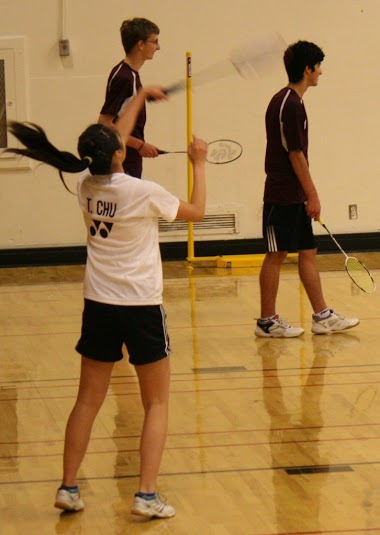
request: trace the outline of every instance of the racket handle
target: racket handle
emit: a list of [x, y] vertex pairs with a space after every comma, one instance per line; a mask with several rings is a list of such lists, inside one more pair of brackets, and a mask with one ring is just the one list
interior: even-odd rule
[[316, 221], [323, 227], [324, 227], [325, 230], [331, 235], [330, 231], [329, 230], [326, 226], [324, 221], [321, 217]]
[[[162, 90], [165, 95], [168, 95], [177, 92], [186, 88], [186, 86], [184, 82], [178, 82]], [[154, 97], [150, 96], [146, 99], [148, 102], [152, 102], [156, 100]]]
[[168, 152], [160, 149], [157, 149], [158, 155], [168, 154]]

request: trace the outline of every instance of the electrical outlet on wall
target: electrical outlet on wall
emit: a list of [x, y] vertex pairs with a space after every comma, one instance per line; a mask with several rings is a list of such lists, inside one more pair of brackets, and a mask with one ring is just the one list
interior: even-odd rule
[[355, 204], [350, 204], [348, 207], [349, 215], [349, 219], [357, 219], [358, 217], [358, 212], [357, 205]]
[[60, 56], [70, 56], [70, 43], [68, 39], [62, 39], [60, 40], [59, 41], [59, 52]]

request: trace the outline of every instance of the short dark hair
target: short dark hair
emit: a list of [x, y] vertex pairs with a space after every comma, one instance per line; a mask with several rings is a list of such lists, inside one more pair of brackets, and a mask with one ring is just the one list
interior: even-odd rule
[[288, 75], [289, 83], [298, 83], [303, 79], [305, 68], [308, 67], [313, 70], [314, 70], [316, 64], [320, 63], [324, 60], [325, 55], [321, 48], [314, 43], [300, 40], [287, 48], [284, 54], [284, 64]]
[[128, 54], [132, 49], [140, 40], [145, 41], [148, 39], [151, 34], [159, 34], [160, 30], [156, 24], [144, 18], [134, 18], [132, 19], [124, 20], [121, 26], [120, 30], [123, 47], [126, 54]]

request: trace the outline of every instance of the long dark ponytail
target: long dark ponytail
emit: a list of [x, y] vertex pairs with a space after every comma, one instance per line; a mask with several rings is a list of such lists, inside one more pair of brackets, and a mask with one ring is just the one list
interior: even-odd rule
[[60, 177], [66, 189], [71, 193], [64, 180], [62, 172], [78, 173], [88, 168], [93, 175], [110, 174], [113, 154], [117, 150], [121, 148], [121, 141], [117, 132], [113, 129], [103, 125], [97, 124], [90, 125], [80, 136], [78, 142], [78, 151], [80, 158], [66, 151], [61, 151], [51, 144], [42, 128], [36, 124], [26, 122], [22, 123], [13, 121], [8, 124], [9, 132], [23, 144], [26, 148], [8, 148], [4, 151], [28, 157], [47, 164], [59, 170]]

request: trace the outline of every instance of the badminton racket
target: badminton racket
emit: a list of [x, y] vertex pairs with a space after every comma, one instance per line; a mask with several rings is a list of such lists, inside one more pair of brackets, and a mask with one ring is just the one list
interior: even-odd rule
[[[241, 144], [232, 140], [220, 139], [208, 143], [209, 150], [208, 151], [207, 162], [214, 164], [225, 164], [237, 160], [241, 155], [243, 150]], [[166, 151], [158, 149], [158, 155], [171, 154], [178, 154], [187, 153], [187, 151]], [[73, 195], [78, 195], [70, 190], [65, 181], [62, 171], [59, 171], [60, 178], [66, 190]]]
[[[241, 76], [246, 79], [255, 78], [259, 78], [269, 75], [278, 64], [287, 46], [285, 41], [279, 32], [269, 31], [253, 36], [232, 51], [229, 58], [207, 67], [201, 71], [192, 75], [192, 86], [202, 85], [218, 79], [226, 77], [237, 72]], [[186, 89], [186, 79], [172, 84], [165, 88], [164, 91], [167, 95], [173, 93]], [[148, 97], [148, 102], [155, 99], [152, 97]]]
[[353, 256], [348, 256], [332, 234], [321, 219], [319, 219], [319, 222], [324, 228], [330, 236], [338, 248], [343, 254], [345, 257], [345, 268], [347, 273], [356, 286], [357, 286], [363, 291], [367, 293], [371, 293], [375, 291], [376, 285], [372, 276], [367, 267], [357, 258]]
[[[241, 145], [237, 142], [232, 140], [224, 139], [220, 139], [208, 143], [208, 147], [207, 162], [214, 164], [224, 164], [229, 163], [236, 160], [241, 156], [243, 149]], [[171, 154], [187, 154], [187, 151], [183, 150], [179, 151], [166, 151], [158, 149], [158, 155]]]

